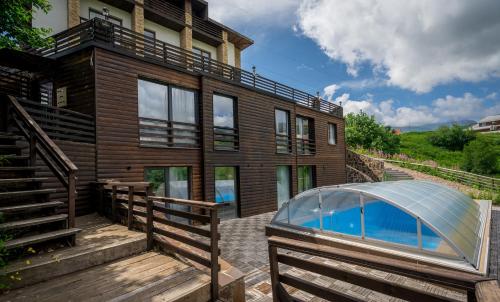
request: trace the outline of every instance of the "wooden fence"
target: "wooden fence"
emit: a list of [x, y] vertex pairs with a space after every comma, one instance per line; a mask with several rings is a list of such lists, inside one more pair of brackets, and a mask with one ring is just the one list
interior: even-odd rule
[[[220, 268], [218, 259], [220, 252], [218, 245], [220, 238], [218, 231], [218, 225], [220, 221], [217, 216], [218, 204], [206, 202], [153, 196], [149, 182], [114, 182], [99, 182], [100, 201], [99, 210], [106, 213], [106, 196], [111, 195], [111, 218], [116, 221], [120, 221], [127, 225], [129, 229], [136, 227], [146, 232], [148, 251], [156, 247], [178, 254], [209, 269], [211, 278], [211, 300], [215, 302], [219, 294], [219, 286], [218, 275]], [[180, 218], [187, 219], [186, 223], [177, 221], [173, 218]], [[175, 205], [182, 206], [174, 208]], [[208, 225], [208, 229], [204, 225]]]
[[269, 236], [268, 240], [271, 281], [274, 301], [301, 301], [289, 293], [284, 285], [292, 287], [328, 301], [363, 301], [363, 299], [357, 298], [344, 291], [326, 287], [308, 280], [302, 279], [288, 273], [280, 273], [279, 263], [295, 268], [352, 284], [393, 297], [411, 301], [457, 301], [452, 298], [446, 297], [424, 289], [398, 282], [389, 278], [385, 279], [367, 274], [347, 269], [341, 266], [332, 266], [303, 255], [346, 263], [367, 269], [373, 269], [387, 273], [396, 274], [432, 284], [467, 293], [467, 301], [490, 302], [500, 296], [500, 291], [497, 281], [474, 274], [441, 267], [427, 265], [423, 263], [405, 261], [399, 258], [365, 252], [330, 243], [326, 244], [326, 240], [321, 240], [268, 226], [265, 233]]
[[385, 159], [381, 159], [382, 161], [395, 164], [404, 167], [440, 177], [454, 181], [479, 189], [484, 189], [494, 191], [500, 191], [500, 179], [476, 174], [468, 172], [430, 165], [395, 160]]

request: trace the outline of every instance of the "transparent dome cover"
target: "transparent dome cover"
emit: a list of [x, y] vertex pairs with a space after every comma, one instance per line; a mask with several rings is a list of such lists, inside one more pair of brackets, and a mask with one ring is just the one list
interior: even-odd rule
[[453, 258], [464, 259], [474, 267], [478, 266], [483, 234], [486, 221], [487, 209], [463, 193], [435, 183], [411, 180], [403, 181], [351, 184], [316, 188], [303, 192], [284, 204], [273, 218], [272, 224], [276, 224], [309, 229], [356, 237], [360, 239], [399, 245], [434, 253]]

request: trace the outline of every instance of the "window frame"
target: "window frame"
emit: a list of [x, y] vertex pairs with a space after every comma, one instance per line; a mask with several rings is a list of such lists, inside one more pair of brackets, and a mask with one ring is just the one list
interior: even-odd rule
[[[275, 125], [274, 129], [275, 133], [275, 152], [276, 154], [289, 155], [293, 153], [292, 148], [292, 137], [291, 118], [291, 114], [289, 110], [284, 109], [276, 107], [275, 106], [274, 115], [274, 119]], [[283, 136], [282, 134], [278, 134], [277, 123], [277, 111], [281, 111], [286, 113], [287, 119], [287, 125], [288, 129], [287, 130], [288, 133], [287, 138], [288, 136], [287, 143], [287, 148], [286, 152], [280, 152], [278, 148], [278, 135], [282, 137]]]
[[[338, 137], [338, 128], [336, 123], [332, 123], [330, 122], [328, 123], [327, 140], [328, 144], [334, 146], [332, 145], [337, 145]], [[333, 125], [334, 133], [333, 131], [334, 137], [334, 142], [332, 143], [330, 142], [330, 138], [331, 128]]]
[[[156, 32], [152, 30], [145, 28], [144, 29], [144, 36], [145, 36], [149, 38], [157, 40], [156, 39]], [[154, 35], [151, 37], [146, 36], [146, 32], [152, 33]]]
[[[231, 152], [239, 152], [240, 150], [239, 124], [238, 97], [230, 95], [225, 93], [217, 92], [212, 92], [212, 121], [213, 149], [214, 151]], [[215, 110], [214, 105], [215, 107], [214, 96], [219, 96], [232, 99], [233, 101], [233, 128], [218, 126], [215, 125]], [[217, 148], [216, 144], [215, 133], [215, 128], [219, 128], [231, 130], [237, 134], [236, 139], [234, 143], [234, 147], [232, 149], [228, 148]]]
[[192, 166], [186, 165], [188, 166], [175, 165], [171, 165], [173, 166], [146, 166], [143, 168], [145, 181], [149, 181], [147, 179], [147, 172], [145, 172], [149, 169], [152, 169], [163, 170], [164, 177], [165, 181], [165, 193], [164, 191], [165, 196], [169, 196], [170, 192], [170, 186], [169, 181], [170, 183], [169, 169], [172, 168], [187, 168], [188, 175], [187, 179], [188, 191], [188, 199], [192, 199], [193, 194], [192, 189], [193, 188], [192, 181], [193, 177], [192, 176]]
[[[203, 59], [208, 59], [208, 60], [212, 59], [212, 55], [211, 52], [201, 48], [193, 46], [192, 49], [195, 50], [199, 51], [200, 53], [200, 57], [201, 55]], [[205, 57], [204, 54], [208, 54], [208, 57]]]
[[[295, 132], [296, 149], [297, 155], [308, 156], [314, 156], [316, 153], [316, 138], [315, 123], [313, 118], [302, 115], [295, 115], [295, 124], [296, 134]], [[298, 120], [307, 120], [308, 126], [308, 139], [304, 139], [302, 133], [302, 137], [298, 137], [299, 133], [297, 130]], [[307, 151], [304, 146], [301, 150], [299, 147], [299, 141], [303, 142], [307, 140], [308, 144]], [[303, 121], [302, 124], [302, 129], [301, 134], [303, 131]]]
[[[162, 85], [167, 87], [167, 94], [168, 98], [167, 103], [167, 120], [157, 119], [167, 123], [177, 123], [173, 120], [172, 99], [172, 88], [174, 88], [188, 91], [193, 92], [194, 96], [194, 115], [195, 123], [192, 125], [200, 128], [200, 105], [199, 94], [198, 90], [192, 88], [188, 88], [174, 84], [167, 83], [160, 80], [146, 77], [142, 76], [137, 76], [137, 92], [139, 89], [139, 81], [144, 81]], [[197, 141], [196, 147], [191, 147], [175, 146], [175, 143], [173, 143], [174, 138], [169, 138], [169, 141], [172, 141], [173, 146], [145, 146], [141, 144], [140, 139], [141, 136], [140, 131], [140, 118], [149, 118], [141, 116], [139, 112], [140, 102], [139, 92], [137, 98], [137, 120], [139, 127], [138, 131], [139, 143], [140, 147], [155, 148], [179, 148], [190, 149], [194, 148], [197, 149], [201, 148], [201, 136], [199, 137], [194, 136], [193, 139]], [[175, 131], [173, 127], [171, 131]]]
[[[236, 207], [236, 217], [234, 218], [239, 218], [241, 217], [240, 186], [240, 167], [236, 165], [214, 165], [213, 168], [213, 183], [214, 197], [213, 202], [216, 203], [216, 169], [219, 168], [225, 168], [229, 167], [234, 168], [234, 183], [235, 195], [235, 199], [234, 203]], [[225, 204], [230, 204], [228, 203], [221, 203], [223, 208]]]
[[[106, 20], [106, 19], [103, 14], [102, 11], [100, 11], [94, 8], [90, 7], [89, 8], [89, 12], [88, 17], [89, 15], [89, 20], [91, 20], [91, 13], [94, 13], [102, 16], [101, 20]], [[109, 14], [107, 18], [110, 19], [114, 20], [118, 22], [119, 22], [119, 26], [123, 27], [123, 20], [117, 17], [110, 14]], [[111, 23], [115, 24], [112, 22], [111, 22]]]

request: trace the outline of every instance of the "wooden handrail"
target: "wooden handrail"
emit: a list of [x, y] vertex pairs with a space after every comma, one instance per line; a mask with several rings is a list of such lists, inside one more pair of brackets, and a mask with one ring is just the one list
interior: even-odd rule
[[[211, 277], [211, 301], [216, 301], [219, 293], [218, 278], [220, 267], [218, 259], [220, 252], [218, 245], [220, 238], [218, 231], [218, 225], [220, 221], [217, 216], [218, 209], [221, 205], [216, 203], [181, 199], [165, 197], [157, 197], [152, 194], [150, 183], [142, 182], [100, 181], [100, 201], [102, 209], [104, 190], [109, 192], [111, 188], [111, 213], [113, 221], [117, 221], [120, 215], [119, 210], [127, 212], [126, 223], [130, 230], [135, 223], [144, 226], [147, 237], [147, 249], [149, 250], [157, 246], [187, 258], [209, 269]], [[182, 205], [203, 210], [204, 214], [200, 214], [189, 210], [175, 209], [169, 208], [164, 204], [173, 204]], [[184, 218], [189, 221], [196, 221], [210, 225], [208, 230], [200, 225], [175, 221], [171, 218], [172, 216]], [[199, 236], [208, 238], [210, 242], [201, 241]], [[184, 232], [196, 234], [197, 236], [191, 237]], [[134, 221], [134, 215], [143, 218]], [[140, 193], [134, 190], [140, 188]], [[134, 209], [135, 204], [140, 208]]]
[[423, 263], [410, 263], [403, 260], [350, 250], [344, 248], [325, 245], [273, 235], [268, 239], [271, 274], [274, 301], [286, 300], [287, 292], [283, 292], [282, 283], [307, 291], [322, 298], [326, 295], [332, 299], [336, 298], [350, 302], [352, 298], [344, 296], [343, 293], [328, 289], [303, 280], [296, 279], [286, 274], [280, 274], [278, 263], [281, 263], [304, 270], [316, 273], [357, 285], [392, 296], [411, 301], [439, 301], [448, 300], [447, 298], [428, 292], [396, 283], [390, 280], [383, 280], [366, 275], [323, 264], [319, 262], [308, 260], [277, 252], [281, 250], [291, 251], [352, 264], [358, 266], [384, 271], [431, 283], [466, 291], [468, 301], [474, 301], [477, 284], [491, 279], [476, 274], [458, 271], [441, 267], [430, 266]]
[[52, 140], [48, 136], [19, 103], [15, 97], [9, 95], [7, 98], [8, 104], [18, 119], [16, 121], [18, 127], [30, 144], [30, 163], [33, 167], [36, 163], [36, 154], [39, 154], [49, 168], [67, 189], [68, 195], [68, 227], [71, 228], [75, 226], [75, 213], [76, 185], [76, 173], [79, 169]]

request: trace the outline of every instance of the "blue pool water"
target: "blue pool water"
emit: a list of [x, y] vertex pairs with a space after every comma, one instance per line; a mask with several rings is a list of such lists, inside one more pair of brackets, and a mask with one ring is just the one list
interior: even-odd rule
[[[411, 246], [418, 247], [417, 228], [417, 223], [415, 218], [395, 207], [382, 201], [371, 201], [364, 206], [365, 227], [365, 237], [368, 238]], [[357, 236], [361, 236], [361, 209], [358, 207], [351, 207], [351, 208], [334, 211], [323, 211], [323, 230], [328, 231]], [[430, 250], [435, 250], [443, 240], [429, 228], [422, 224], [422, 248]], [[301, 226], [311, 228], [320, 229], [320, 220], [318, 218], [304, 223]]]

